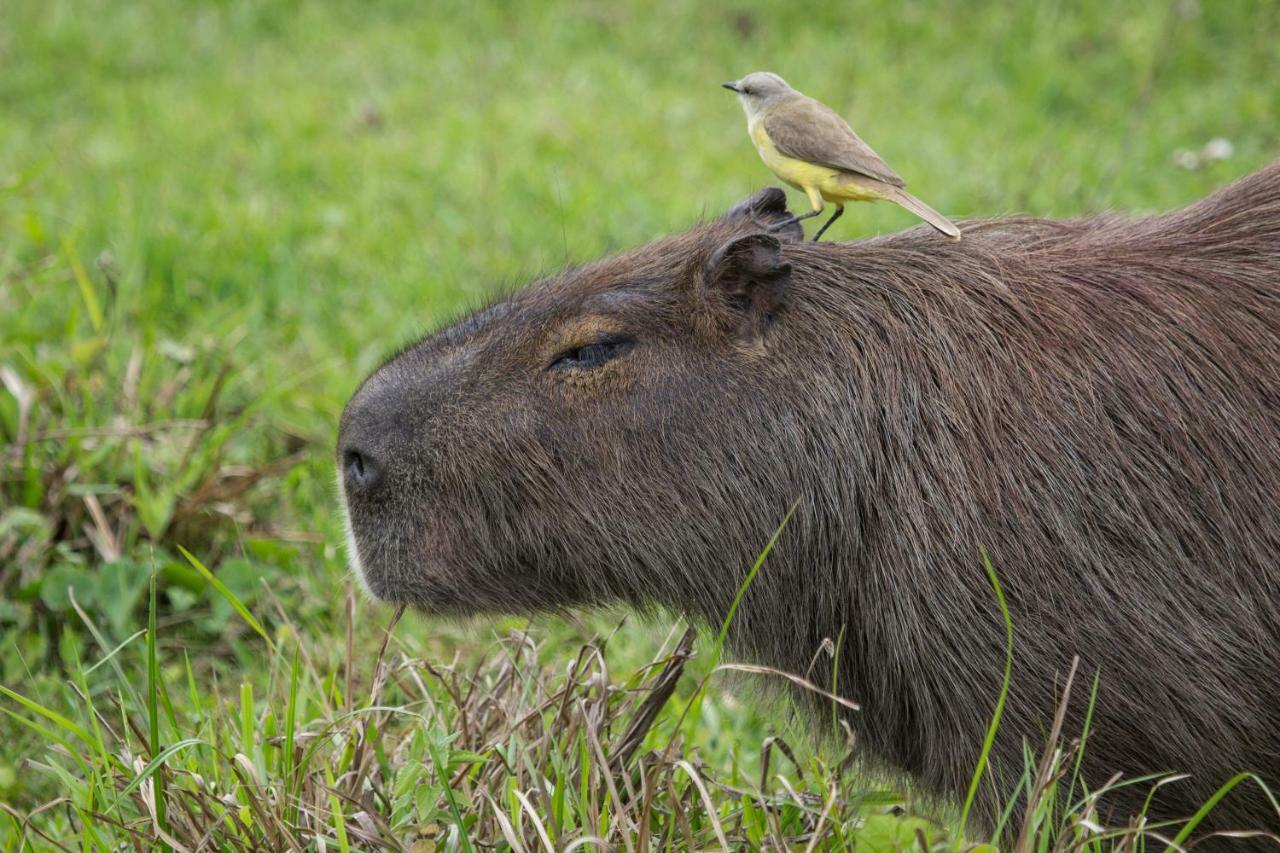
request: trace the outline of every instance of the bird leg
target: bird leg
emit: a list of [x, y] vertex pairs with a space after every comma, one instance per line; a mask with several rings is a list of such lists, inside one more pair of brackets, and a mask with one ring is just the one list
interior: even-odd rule
[[823, 234], [844, 212], [844, 207], [841, 205], [836, 207], [832, 215], [821, 227], [813, 237], [813, 241], [819, 241]]

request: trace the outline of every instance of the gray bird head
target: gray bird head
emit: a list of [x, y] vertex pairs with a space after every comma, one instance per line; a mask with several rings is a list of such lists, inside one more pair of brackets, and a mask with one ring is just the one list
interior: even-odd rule
[[771, 101], [795, 93], [793, 89], [778, 75], [771, 72], [752, 72], [739, 80], [721, 84], [726, 88], [736, 93], [744, 109], [749, 117], [754, 115]]

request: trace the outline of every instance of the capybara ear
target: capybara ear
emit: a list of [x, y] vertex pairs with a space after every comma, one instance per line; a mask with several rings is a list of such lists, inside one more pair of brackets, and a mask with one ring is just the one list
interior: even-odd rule
[[736, 334], [747, 343], [759, 343], [784, 303], [792, 266], [782, 258], [780, 241], [770, 234], [754, 233], [729, 240], [713, 254], [707, 265], [705, 279], [712, 304], [721, 304], [730, 314], [728, 319]]
[[772, 233], [779, 237], [788, 241], [802, 241], [804, 237], [803, 228], [787, 208], [787, 197], [784, 191], [777, 187], [767, 187], [738, 203], [725, 214], [725, 218], [749, 222], [762, 229], [788, 223]]

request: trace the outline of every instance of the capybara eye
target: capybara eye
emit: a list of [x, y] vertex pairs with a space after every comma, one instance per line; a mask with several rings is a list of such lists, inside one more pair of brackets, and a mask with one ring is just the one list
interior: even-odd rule
[[618, 337], [599, 341], [562, 352], [550, 364], [549, 369], [590, 369], [598, 367], [613, 359], [626, 353], [634, 345], [634, 341], [628, 338]]

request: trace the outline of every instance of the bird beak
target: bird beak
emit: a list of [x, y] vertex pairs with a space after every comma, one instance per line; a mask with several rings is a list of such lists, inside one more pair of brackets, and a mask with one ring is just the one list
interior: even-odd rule
[[736, 93], [739, 91], [737, 85], [736, 81], [721, 83], [723, 88], [727, 89]]

